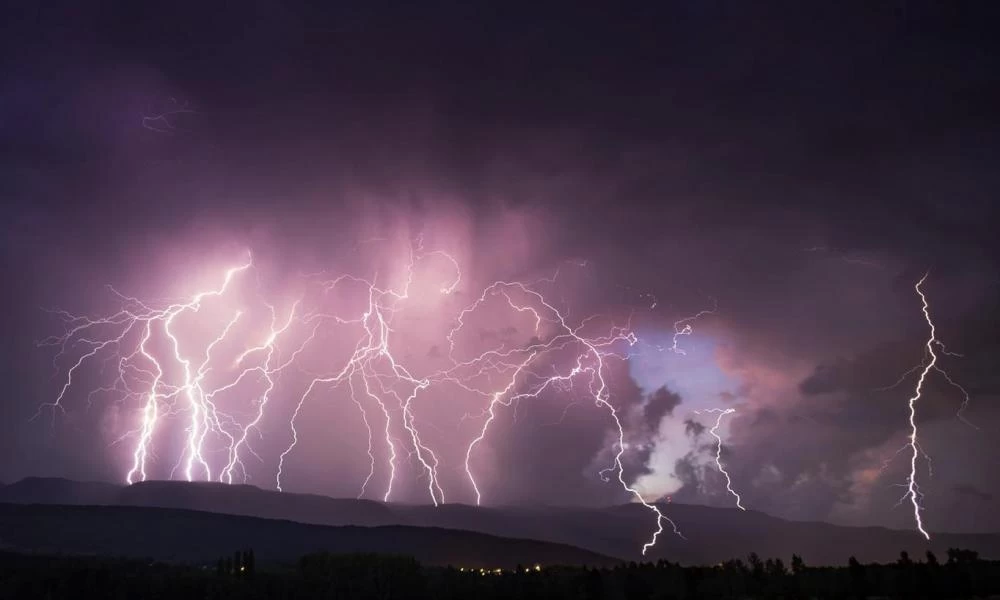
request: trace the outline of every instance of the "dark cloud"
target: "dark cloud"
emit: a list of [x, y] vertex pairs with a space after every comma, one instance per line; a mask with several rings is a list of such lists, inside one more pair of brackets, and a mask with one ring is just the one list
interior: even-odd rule
[[681, 404], [682, 400], [679, 395], [667, 389], [666, 386], [662, 386], [647, 397], [643, 410], [643, 415], [645, 420], [651, 427], [655, 429], [665, 416], [672, 415], [675, 408]]
[[[795, 393], [774, 407], [763, 407], [734, 421], [735, 452], [724, 458], [748, 505], [773, 513], [805, 518], [830, 519], [845, 507], [863, 506], [868, 516], [881, 515], [881, 521], [907, 527], [905, 518], [890, 512], [897, 498], [890, 491], [906, 477], [904, 463], [895, 453], [908, 435], [906, 403], [916, 384], [917, 372], [899, 379], [919, 363], [926, 333], [914, 327], [908, 336], [820, 364], [798, 384]], [[956, 382], [968, 383], [972, 404], [967, 415], [974, 420], [975, 407], [989, 401], [990, 392], [981, 395], [971, 391], [994, 378], [989, 358], [1000, 352], [993, 337], [982, 333], [995, 327], [986, 307], [981, 313], [972, 313], [961, 319], [939, 319], [938, 335], [948, 340], [949, 348], [962, 348], [963, 358], [941, 355], [939, 364]], [[927, 377], [916, 417], [924, 436], [967, 437], [975, 432], [956, 417], [964, 395], [934, 370]], [[960, 475], [969, 464], [939, 438], [934, 437], [935, 469], [945, 460]], [[962, 484], [953, 487], [956, 494], [986, 499], [977, 493], [995, 493]], [[943, 509], [946, 499], [936, 500]]]
[[704, 502], [704, 495], [701, 482], [703, 481], [704, 477], [702, 470], [695, 462], [693, 454], [690, 454], [678, 460], [675, 465], [674, 471], [678, 479], [681, 483], [680, 489], [671, 496], [679, 502], [700, 503]]
[[731, 403], [735, 401], [738, 397], [738, 395], [732, 392], [728, 391], [724, 391], [719, 393], [719, 398], [724, 402]]
[[814, 373], [799, 384], [799, 389], [803, 394], [808, 395], [825, 394], [843, 390], [848, 384], [844, 381], [845, 374], [851, 371], [850, 365], [843, 361], [839, 361], [830, 365], [819, 365]]
[[684, 420], [685, 430], [687, 434], [697, 438], [708, 429], [705, 425], [691, 419]]
[[985, 492], [970, 484], [960, 484], [953, 486], [952, 490], [955, 494], [961, 496], [965, 496], [988, 502], [993, 500], [994, 496], [993, 494]]
[[[49, 359], [32, 345], [53, 326], [37, 307], [57, 305], [88, 312], [107, 308], [101, 285], [161, 293], [162, 280], [185, 282], [189, 271], [165, 266], [176, 253], [195, 256], [214, 244], [251, 245], [277, 272], [352, 267], [368, 241], [389, 237], [397, 220], [416, 230], [441, 218], [468, 222], [467, 289], [455, 290], [455, 302], [469, 302], [477, 284], [500, 276], [540, 282], [561, 266], [559, 285], [539, 285], [577, 323], [592, 312], [650, 321], [669, 335], [673, 322], [719, 297], [719, 316], [693, 336], [718, 344], [734, 389], [683, 401], [736, 407], [723, 455], [747, 505], [783, 516], [828, 519], [848, 505], [850, 522], [910, 525], [877, 490], [895, 491], [896, 464], [874, 484], [867, 480], [905, 434], [905, 402], [914, 380], [883, 391], [920, 360], [926, 328], [912, 284], [930, 269], [927, 290], [949, 350], [947, 369], [974, 397], [967, 416], [987, 433], [1000, 422], [988, 408], [1000, 389], [997, 371], [1000, 178], [993, 161], [999, 146], [995, 9], [933, 3], [752, 6], [739, 2], [665, 3], [625, 16], [537, 7], [527, 19], [521, 10], [438, 4], [388, 11], [373, 6], [307, 6], [265, 1], [235, 10], [222, 4], [90, 9], [59, 2], [17, 10], [0, 20], [0, 49], [17, 67], [0, 71], [0, 170], [6, 185], [0, 275], [12, 292], [4, 302], [1, 374], [11, 391], [0, 405], [0, 479], [39, 474], [118, 480], [96, 414], [52, 430], [27, 420], [51, 391]], [[498, 502], [612, 502], [626, 499], [597, 478], [614, 440], [608, 417], [578, 393], [556, 391], [502, 415], [481, 456], [486, 496]], [[612, 397], [627, 421], [629, 478], [649, 474], [659, 423], [675, 419], [681, 388], [660, 388], [647, 397], [616, 363]], [[1000, 492], [966, 457], [952, 457], [947, 444], [960, 398], [947, 382], [932, 376], [916, 418], [934, 437], [935, 460], [984, 498]], [[673, 469], [683, 485], [677, 499], [726, 503], [716, 471], [699, 463], [711, 448], [704, 423], [682, 422], [695, 450]], [[540, 344], [526, 325], [488, 322], [469, 330], [484, 346]], [[176, 116], [176, 131], [147, 127], [159, 112], [179, 105], [198, 111]], [[444, 341], [414, 340], [413, 358], [444, 359]], [[316, 447], [314, 472], [330, 474], [328, 449]], [[942, 528], [960, 519], [937, 511]], [[458, 466], [452, 485], [468, 491]], [[303, 476], [302, 485], [328, 485]]]

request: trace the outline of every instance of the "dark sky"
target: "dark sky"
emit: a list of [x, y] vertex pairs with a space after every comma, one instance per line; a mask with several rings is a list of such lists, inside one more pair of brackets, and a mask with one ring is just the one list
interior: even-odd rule
[[[139, 406], [100, 395], [87, 410], [87, 389], [72, 388], [63, 415], [29, 421], [41, 403], [52, 401], [64, 380], [52, 376], [52, 351], [33, 342], [62, 330], [43, 306], [96, 316], [118, 307], [104, 284], [145, 299], [188, 295], [247, 247], [260, 263], [270, 294], [288, 295], [290, 272], [358, 270], [366, 244], [428, 232], [428, 248], [456, 253], [465, 277], [456, 297], [470, 301], [497, 277], [533, 282], [560, 269], [559, 283], [547, 288], [575, 320], [593, 312], [634, 321], [635, 355], [608, 368], [633, 449], [626, 457], [629, 477], [649, 493], [691, 503], [733, 505], [711, 460], [710, 418], [692, 411], [731, 406], [723, 456], [745, 506], [789, 518], [912, 528], [912, 511], [896, 506], [907, 477], [907, 405], [917, 378], [880, 392], [921, 360], [927, 329], [913, 285], [922, 277], [941, 341], [964, 357], [943, 356], [940, 365], [972, 395], [964, 424], [956, 415], [962, 396], [934, 371], [916, 411], [923, 449], [934, 461], [918, 471], [930, 530], [1000, 530], [1000, 463], [998, 238], [1000, 62], [997, 7], [991, 3], [887, 2], [674, 2], [601, 9], [466, 3], [314, 3], [323, 8], [292, 8], [280, 2], [26, 3], [0, 18], [0, 141], [3, 201], [3, 380], [9, 383], [0, 407], [0, 481], [36, 474], [121, 481], [131, 452], [110, 442], [134, 425]], [[482, 450], [484, 502], [601, 503], [628, 500], [597, 478], [613, 443], [608, 416], [569, 389], [503, 413]], [[353, 496], [368, 467], [358, 416], [338, 390], [300, 428], [302, 445], [290, 459], [287, 489]], [[252, 483], [273, 487], [275, 459], [290, 437], [286, 422], [263, 431]], [[449, 321], [433, 309], [412, 334], [415, 369], [436, 357]], [[674, 322], [715, 304], [719, 310], [697, 321], [681, 355], [655, 349], [671, 342]], [[401, 478], [399, 500], [425, 501], [421, 480]], [[303, 390], [276, 388], [274, 409], [290, 411]], [[477, 405], [436, 414], [427, 430], [484, 408]], [[505, 335], [501, 322], [480, 324], [477, 344]], [[448, 433], [431, 434], [452, 474]], [[448, 475], [457, 502], [472, 499], [457, 473]], [[101, 386], [99, 373], [81, 384]]]

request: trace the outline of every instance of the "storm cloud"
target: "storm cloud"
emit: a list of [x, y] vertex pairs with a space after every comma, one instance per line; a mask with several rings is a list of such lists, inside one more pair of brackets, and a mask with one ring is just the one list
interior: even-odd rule
[[[438, 299], [444, 264], [428, 263], [418, 279], [441, 305], [417, 298], [398, 339], [400, 356], [416, 369], [438, 368], [448, 357], [453, 315], [497, 279], [532, 282], [577, 326], [592, 314], [604, 315], [593, 326], [629, 325], [639, 338], [606, 366], [607, 381], [626, 433], [625, 473], [650, 493], [688, 502], [732, 506], [715, 465], [711, 423], [695, 409], [733, 407], [722, 428], [723, 460], [747, 507], [790, 518], [909, 527], [912, 516], [894, 509], [907, 466], [895, 456], [907, 436], [906, 407], [915, 376], [900, 378], [923, 359], [927, 328], [913, 285], [924, 275], [939, 335], [953, 353], [940, 363], [972, 396], [964, 422], [956, 417], [963, 396], [938, 373], [932, 373], [917, 415], [934, 475], [923, 471], [927, 523], [934, 530], [1000, 529], [997, 510], [988, 510], [1000, 491], [989, 465], [997, 465], [999, 313], [997, 222], [1000, 177], [991, 159], [998, 149], [996, 41], [987, 19], [931, 3], [794, 7], [737, 3], [670, 3], [625, 17], [539, 7], [527, 15], [510, 6], [484, 11], [446, 3], [410, 8], [299, 7], [269, 1], [236, 10], [175, 2], [152, 11], [133, 6], [122, 19], [65, 3], [11, 10], [0, 35], [6, 65], [0, 83], [4, 199], [2, 278], [7, 286], [1, 367], [9, 390], [0, 405], [0, 479], [42, 474], [119, 481], [126, 451], [110, 442], [136, 415], [77, 393], [65, 418], [30, 419], [59, 389], [50, 354], [34, 345], [61, 326], [42, 306], [95, 315], [110, 308], [106, 285], [143, 299], [183, 296], [231, 257], [251, 247], [269, 290], [290, 290], [301, 272], [385, 274], [413, 240], [455, 254], [464, 278], [451, 297]], [[486, 499], [495, 503], [605, 504], [629, 499], [598, 476], [617, 452], [613, 421], [579, 389], [556, 389], [503, 410], [475, 457]], [[292, 489], [353, 496], [368, 470], [361, 421], [339, 390], [310, 405], [288, 473]], [[451, 391], [416, 401], [430, 443], [443, 450], [442, 478], [463, 502], [472, 499], [460, 452], [484, 403]], [[529, 347], [545, 340], [527, 315], [507, 310], [473, 318], [459, 341], [464, 350]], [[421, 502], [424, 484], [410, 457], [399, 499]], [[261, 451], [274, 459], [290, 433], [276, 425], [262, 433]], [[714, 305], [718, 310], [697, 320], [674, 353], [675, 322]], [[297, 398], [291, 391], [275, 400], [279, 416], [290, 412]], [[258, 465], [252, 484], [271, 485], [270, 467]]]

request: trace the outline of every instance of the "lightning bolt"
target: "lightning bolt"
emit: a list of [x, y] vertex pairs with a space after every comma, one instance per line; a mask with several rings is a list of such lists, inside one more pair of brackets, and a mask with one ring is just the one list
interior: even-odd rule
[[242, 435], [228, 445], [231, 449], [228, 463], [221, 473], [220, 480], [224, 478], [228, 484], [233, 482], [232, 474], [234, 469], [239, 466], [246, 480], [247, 473], [240, 458], [240, 450], [245, 446], [249, 449], [248, 435], [251, 430], [257, 430], [262, 419], [271, 393], [275, 386], [275, 376], [293, 361], [313, 336], [307, 339], [292, 355], [289, 361], [275, 367], [271, 366], [276, 354], [275, 343], [281, 334], [288, 330], [292, 323], [299, 302], [295, 302], [292, 307], [284, 325], [276, 328], [276, 312], [273, 306], [268, 305], [271, 315], [270, 333], [262, 344], [246, 350], [236, 359], [236, 364], [240, 365], [251, 355], [258, 352], [263, 352], [265, 356], [264, 364], [258, 370], [267, 383], [257, 403], [257, 411], [255, 417], [242, 430]]
[[[451, 255], [439, 250], [424, 253], [422, 239], [418, 239], [415, 249], [411, 251], [405, 270], [405, 280], [399, 290], [380, 287], [376, 281], [350, 276], [342, 276], [323, 284], [328, 291], [345, 282], [353, 282], [367, 287], [368, 305], [361, 317], [350, 321], [337, 317], [338, 322], [361, 324], [363, 333], [346, 364], [337, 372], [331, 375], [314, 378], [298, 401], [291, 422], [292, 440], [279, 457], [275, 487], [281, 491], [285, 461], [299, 441], [295, 423], [307, 398], [323, 385], [333, 390], [345, 382], [349, 386], [352, 399], [361, 413], [368, 437], [369, 473], [362, 485], [359, 497], [363, 495], [374, 471], [373, 432], [366, 410], [356, 394], [354, 379], [360, 379], [364, 389], [364, 395], [378, 406], [384, 419], [384, 438], [388, 451], [388, 465], [389, 475], [383, 501], [387, 501], [391, 495], [397, 469], [397, 448], [391, 430], [396, 409], [390, 409], [390, 400], [398, 406], [399, 420], [410, 438], [415, 455], [427, 478], [428, 493], [435, 507], [446, 499], [438, 477], [439, 458], [422, 440], [415, 422], [414, 403], [419, 393], [432, 385], [432, 379], [416, 377], [394, 357], [390, 345], [394, 317], [408, 297], [415, 263], [431, 256], [442, 256], [454, 267], [456, 275], [438, 290], [444, 295], [452, 295], [461, 281], [462, 274], [457, 261]], [[400, 394], [395, 385], [386, 385], [387, 379], [410, 386], [410, 391], [404, 395]]]
[[908, 501], [912, 507], [917, 530], [929, 541], [930, 537], [923, 524], [921, 501], [923, 497], [917, 479], [918, 462], [922, 456], [927, 463], [929, 473], [931, 473], [931, 459], [920, 445], [916, 420], [916, 406], [923, 396], [925, 383], [932, 372], [939, 373], [946, 383], [957, 390], [962, 395], [962, 402], [956, 415], [959, 420], [975, 429], [979, 429], [965, 418], [964, 413], [970, 403], [970, 395], [966, 389], [955, 381], [939, 364], [940, 356], [962, 357], [962, 355], [948, 350], [943, 342], [937, 338], [936, 326], [931, 316], [929, 302], [922, 287], [930, 273], [926, 273], [914, 284], [914, 289], [921, 302], [921, 309], [930, 333], [924, 345], [924, 360], [919, 364], [906, 371], [893, 384], [876, 389], [882, 391], [893, 389], [901, 385], [912, 374], [919, 373], [914, 390], [907, 403], [909, 431], [908, 441], [891, 457], [882, 464], [883, 472], [894, 457], [908, 452], [910, 459], [910, 470], [905, 485], [906, 491], [899, 501], [899, 506]]
[[[636, 336], [625, 328], [614, 328], [608, 336], [597, 338], [584, 337], [580, 332], [589, 319], [574, 328], [567, 323], [564, 315], [539, 293], [518, 282], [497, 281], [491, 284], [475, 302], [460, 313], [457, 326], [449, 334], [448, 339], [454, 346], [454, 335], [463, 324], [462, 318], [485, 302], [488, 296], [502, 296], [515, 311], [531, 313], [534, 317], [537, 332], [543, 321], [554, 325], [558, 331], [549, 341], [533, 344], [521, 352], [522, 359], [503, 364], [511, 374], [507, 384], [504, 388], [489, 395], [489, 402], [485, 411], [486, 417], [478, 434], [467, 447], [465, 458], [465, 471], [475, 493], [477, 505], [482, 502], [482, 495], [470, 463], [474, 449], [486, 438], [490, 425], [495, 421], [499, 407], [508, 407], [525, 398], [537, 398], [543, 391], [560, 384], [572, 384], [573, 380], [582, 375], [588, 394], [597, 406], [607, 410], [617, 430], [616, 451], [612, 466], [601, 471], [602, 480], [609, 481], [608, 473], [614, 473], [623, 489], [656, 516], [656, 530], [642, 548], [643, 555], [653, 546], [664, 529], [664, 521], [670, 523], [675, 533], [681, 535], [674, 522], [625, 480], [622, 459], [626, 447], [624, 430], [616, 408], [610, 401], [610, 392], [604, 377], [605, 360], [614, 355], [608, 348], [616, 344], [625, 343], [631, 346], [637, 341]], [[528, 371], [528, 367], [540, 354], [572, 346], [580, 348], [575, 364], [568, 372], [545, 377]], [[505, 360], [514, 353], [492, 350], [458, 366], [476, 365], [498, 359]], [[509, 294], [514, 290], [536, 303], [537, 307], [515, 302]], [[527, 387], [526, 391], [512, 393], [518, 383]]]
[[[608, 361], [629, 359], [618, 350], [632, 347], [638, 340], [629, 327], [613, 324], [595, 336], [591, 331], [601, 322], [596, 314], [574, 322], [530, 284], [513, 281], [494, 281], [471, 303], [458, 311], [447, 334], [447, 364], [435, 372], [415, 373], [392, 351], [399, 319], [411, 297], [416, 267], [423, 260], [443, 261], [454, 276], [443, 276], [436, 289], [443, 298], [455, 297], [464, 280], [459, 262], [444, 250], [425, 251], [419, 238], [392, 285], [375, 274], [371, 279], [352, 275], [302, 274], [311, 290], [319, 290], [318, 308], [299, 299], [281, 310], [260, 297], [252, 306], [266, 306], [269, 318], [266, 331], [230, 360], [220, 357], [253, 322], [243, 310], [232, 310], [206, 343], [190, 337], [181, 322], [214, 299], [225, 305], [232, 282], [254, 266], [252, 259], [226, 270], [220, 285], [159, 309], [115, 291], [122, 308], [108, 317], [90, 318], [53, 310], [66, 324], [64, 335], [43, 339], [38, 345], [56, 347], [55, 365], [74, 355], [55, 400], [38, 408], [60, 410], [80, 371], [95, 360], [118, 365], [115, 383], [90, 392], [114, 392], [141, 405], [138, 427], [115, 441], [134, 440], [126, 483], [148, 479], [154, 439], [170, 417], [184, 417], [184, 445], [173, 471], [189, 480], [248, 481], [247, 455], [260, 459], [251, 442], [261, 431], [281, 378], [326, 326], [343, 328], [344, 338], [354, 340], [343, 362], [326, 361], [320, 373], [297, 370], [306, 375], [289, 419], [290, 441], [277, 458], [274, 486], [282, 491], [289, 461], [300, 441], [299, 422], [306, 404], [344, 388], [361, 417], [366, 435], [368, 468], [357, 497], [369, 494], [378, 459], [376, 448], [384, 446], [386, 478], [382, 501], [390, 500], [400, 468], [399, 457], [408, 453], [435, 507], [447, 500], [439, 477], [442, 461], [422, 435], [418, 410], [430, 388], [452, 385], [486, 402], [478, 417], [481, 424], [464, 451], [464, 471], [478, 505], [484, 499], [474, 467], [475, 450], [485, 441], [501, 410], [549, 392], [581, 393], [607, 414], [613, 426], [612, 462], [599, 473], [604, 481], [616, 480], [623, 490], [655, 517], [655, 531], [641, 549], [645, 555], [668, 525], [683, 538], [675, 523], [626, 479], [622, 458], [628, 447], [625, 431], [606, 378]], [[533, 324], [534, 338], [519, 348], [506, 341], [473, 357], [463, 356], [457, 339], [468, 318], [488, 302], [497, 302]], [[351, 311], [328, 310], [329, 294], [345, 286], [355, 289], [364, 300]], [[226, 411], [221, 398], [245, 393], [252, 384], [252, 410], [240, 418]], [[690, 323], [715, 309], [676, 322], [673, 350], [681, 354], [678, 337], [691, 334]], [[213, 458], [221, 450], [224, 460]]]
[[152, 436], [155, 430], [159, 415], [159, 410], [157, 398], [157, 392], [163, 372], [155, 358], [146, 350], [146, 345], [151, 335], [150, 321], [145, 324], [145, 332], [139, 346], [139, 352], [152, 364], [156, 371], [147, 396], [147, 401], [143, 410], [140, 437], [133, 454], [133, 465], [126, 475], [126, 483], [131, 485], [138, 474], [143, 481], [147, 479], [146, 463], [149, 453], [149, 448]]
[[671, 351], [677, 354], [686, 355], [686, 351], [679, 347], [679, 341], [682, 336], [690, 336], [693, 332], [692, 323], [707, 315], [712, 315], [716, 314], [718, 307], [717, 301], [713, 299], [713, 308], [700, 311], [694, 315], [679, 320], [674, 323], [674, 333], [672, 339]]
[[908, 401], [910, 433], [908, 444], [911, 450], [910, 465], [910, 471], [907, 481], [907, 492], [904, 498], [908, 497], [912, 505], [916, 526], [919, 532], [929, 541], [930, 537], [922, 522], [920, 501], [922, 496], [916, 480], [917, 464], [921, 451], [918, 440], [918, 429], [915, 421], [916, 413], [916, 403], [920, 400], [924, 383], [929, 372], [936, 367], [938, 357], [934, 350], [937, 341], [936, 336], [936, 329], [930, 314], [928, 301], [921, 287], [929, 274], [926, 274], [913, 286], [921, 301], [923, 314], [929, 328], [929, 336], [925, 346], [927, 354], [930, 358], [925, 364], [921, 371], [913, 394]]
[[726, 478], [726, 489], [736, 500], [737, 507], [741, 510], [746, 510], [742, 504], [740, 495], [733, 489], [731, 478], [729, 474], [724, 467], [721, 460], [722, 448], [723, 441], [717, 431], [721, 426], [723, 418], [728, 415], [735, 413], [735, 409], [731, 408], [724, 409], [718, 408], [712, 408], [710, 409], [699, 410], [693, 411], [697, 414], [710, 413], [714, 413], [718, 415], [714, 425], [708, 432], [717, 440], [716, 449], [715, 460], [718, 470]]

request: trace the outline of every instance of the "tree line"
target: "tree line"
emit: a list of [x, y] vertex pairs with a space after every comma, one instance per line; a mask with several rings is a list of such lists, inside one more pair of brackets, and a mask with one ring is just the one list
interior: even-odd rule
[[763, 559], [755, 554], [711, 566], [683, 566], [664, 560], [642, 563], [631, 562], [605, 569], [565, 566], [527, 566], [509, 570], [465, 567], [424, 567], [411, 557], [361, 554], [339, 555], [320, 553], [303, 556], [297, 563], [257, 565], [252, 548], [219, 559], [215, 564], [195, 565], [171, 564], [149, 560], [30, 555], [0, 552], [0, 600], [81, 598], [86, 599], [209, 599], [478, 600], [556, 599], [579, 600], [658, 600], [698, 598], [803, 598], [974, 598], [1000, 594], [1000, 561], [982, 560], [976, 552], [952, 548], [943, 561], [930, 552], [917, 561], [904, 553], [892, 564], [862, 564], [851, 558], [846, 566], [809, 566], [794, 554], [788, 567], [781, 559]]

